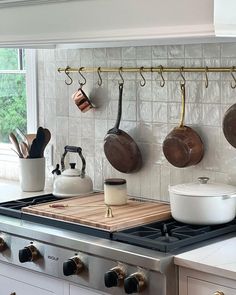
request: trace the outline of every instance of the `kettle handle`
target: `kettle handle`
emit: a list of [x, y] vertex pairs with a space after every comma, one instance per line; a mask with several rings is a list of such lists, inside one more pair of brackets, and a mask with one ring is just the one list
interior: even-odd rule
[[84, 178], [85, 174], [86, 163], [85, 159], [82, 154], [82, 149], [81, 147], [71, 146], [67, 145], [66, 147], [65, 145], [63, 156], [62, 154], [61, 161], [61, 168], [63, 172], [65, 170], [65, 166], [64, 161], [65, 157], [68, 152], [78, 153], [80, 158], [81, 158], [82, 163], [82, 167], [80, 177], [83, 178]]

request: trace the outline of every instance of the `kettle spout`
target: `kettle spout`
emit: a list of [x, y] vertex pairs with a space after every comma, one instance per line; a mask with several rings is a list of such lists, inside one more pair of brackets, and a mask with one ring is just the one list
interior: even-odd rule
[[61, 172], [59, 168], [60, 167], [59, 164], [56, 164], [56, 168], [52, 171], [53, 176], [54, 174], [57, 175], [61, 175]]

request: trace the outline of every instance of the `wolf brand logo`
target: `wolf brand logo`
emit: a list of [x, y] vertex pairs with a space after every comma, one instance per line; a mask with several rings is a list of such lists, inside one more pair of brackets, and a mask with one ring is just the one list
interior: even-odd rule
[[48, 259], [55, 261], [58, 261], [59, 259], [60, 258], [50, 255], [48, 255]]

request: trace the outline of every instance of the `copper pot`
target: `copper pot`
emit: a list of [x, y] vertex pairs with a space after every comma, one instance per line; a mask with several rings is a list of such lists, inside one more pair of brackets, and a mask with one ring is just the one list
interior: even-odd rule
[[181, 82], [182, 106], [181, 118], [179, 126], [175, 128], [168, 134], [163, 143], [163, 151], [166, 158], [172, 165], [179, 168], [188, 166], [195, 165], [200, 162], [203, 157], [204, 149], [202, 141], [200, 137], [195, 130], [189, 127], [184, 125], [185, 105], [185, 84]]

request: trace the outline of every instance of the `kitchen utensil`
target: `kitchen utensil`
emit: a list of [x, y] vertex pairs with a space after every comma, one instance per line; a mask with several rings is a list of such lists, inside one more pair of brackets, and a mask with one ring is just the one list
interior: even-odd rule
[[27, 139], [23, 132], [18, 128], [15, 129], [15, 130], [18, 135], [23, 142], [27, 142]]
[[189, 183], [169, 186], [170, 203], [171, 207], [171, 213], [174, 219], [184, 223], [204, 225], [218, 224], [227, 223], [235, 218], [236, 206], [235, 198], [236, 196], [236, 187], [225, 184], [208, 182], [209, 178], [207, 177], [199, 177], [197, 183]]
[[50, 131], [46, 128], [43, 129], [44, 135], [44, 144], [42, 145], [41, 156], [42, 157], [44, 156], [44, 152], [45, 148], [50, 140], [51, 139], [51, 135]]
[[[61, 159], [61, 165], [62, 171], [61, 175], [56, 176], [53, 185], [53, 195], [60, 197], [71, 197], [75, 196], [84, 195], [93, 192], [93, 184], [91, 178], [85, 174], [86, 162], [82, 154], [82, 150], [80, 147], [70, 146], [65, 146], [65, 149]], [[65, 166], [64, 161], [65, 157], [68, 152], [78, 153], [79, 156], [82, 162], [82, 167], [81, 171], [75, 168], [76, 163], [70, 163], [71, 168], [65, 170]]]
[[38, 158], [42, 157], [42, 151], [44, 150], [45, 140], [45, 136], [44, 129], [41, 127], [39, 127], [37, 131], [36, 137], [33, 141], [29, 151], [29, 158]]
[[33, 141], [36, 137], [36, 134], [25, 134], [26, 140], [26, 142], [29, 148], [31, 147]]
[[188, 166], [195, 165], [200, 162], [202, 158], [204, 153], [204, 149], [202, 141], [199, 135], [193, 129], [189, 127], [184, 125], [185, 107], [185, 85], [181, 82], [182, 106], [181, 118], [179, 126], [175, 128], [168, 134], [163, 143], [163, 152], [167, 160], [174, 166], [179, 168]]
[[72, 96], [72, 98], [77, 106], [81, 111], [82, 112], [86, 112], [90, 109], [94, 107], [92, 103], [91, 102], [88, 97], [82, 89], [82, 87], [80, 87]]
[[20, 158], [23, 158], [23, 155], [20, 149], [19, 143], [15, 135], [13, 135], [15, 134], [11, 132], [9, 135], [9, 138], [11, 142], [15, 148], [16, 151]]
[[226, 112], [223, 119], [223, 132], [226, 139], [232, 146], [236, 148], [236, 104], [233, 104]]
[[49, 204], [50, 209], [51, 208], [64, 209], [74, 207], [81, 208], [85, 207], [84, 208], [94, 207], [95, 208], [99, 208], [101, 207], [106, 209], [105, 217], [107, 218], [111, 218], [115, 216], [113, 215], [112, 211], [112, 208], [108, 205], [107, 204], [101, 205], [87, 205], [89, 204], [81, 205], [73, 205], [65, 204], [55, 203], [53, 204]]
[[126, 173], [130, 173], [137, 172], [141, 168], [142, 164], [142, 157], [139, 149], [136, 143], [131, 136], [119, 128], [122, 112], [122, 101], [123, 87], [123, 83], [119, 83], [119, 96], [118, 113], [116, 122], [114, 127], [109, 130], [104, 140], [104, 151], [107, 158], [111, 165], [116, 169], [121, 172]]
[[20, 149], [24, 158], [28, 158], [29, 154], [29, 150], [28, 145], [24, 142], [20, 142], [19, 145], [20, 145]]

